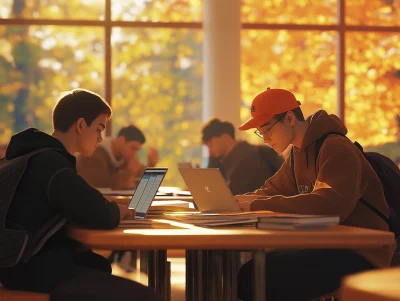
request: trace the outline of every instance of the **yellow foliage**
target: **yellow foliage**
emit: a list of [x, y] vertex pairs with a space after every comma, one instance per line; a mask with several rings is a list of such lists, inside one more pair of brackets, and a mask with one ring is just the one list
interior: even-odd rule
[[[380, 145], [385, 143], [398, 141], [399, 129], [397, 118], [400, 114], [400, 78], [396, 77], [394, 72], [393, 63], [400, 61], [400, 53], [391, 51], [391, 49], [400, 49], [400, 40], [397, 34], [373, 33], [348, 33], [346, 40], [346, 71], [347, 75], [346, 80], [346, 114], [345, 118], [349, 133], [349, 137], [356, 140], [365, 145]], [[364, 55], [365, 51], [368, 55]]]
[[24, 83], [20, 82], [11, 82], [3, 85], [0, 85], [0, 94], [11, 95], [15, 95], [18, 90], [27, 86]]
[[247, 23], [283, 23], [306, 24], [336, 24], [336, 0], [311, 0], [271, 0], [267, 1], [255, 0], [243, 0], [241, 10], [241, 21]]
[[[160, 165], [170, 166], [165, 184], [170, 185], [184, 185], [176, 168], [176, 162], [193, 160], [200, 164], [200, 137], [202, 102], [201, 81], [203, 73], [202, 54], [203, 33], [201, 29], [124, 27], [112, 27], [112, 72], [113, 88], [112, 103], [114, 114], [112, 121], [114, 136], [121, 127], [131, 123], [138, 125], [147, 137], [146, 147], [153, 146], [160, 150]], [[0, 86], [0, 94], [9, 96], [9, 100], [1, 104], [7, 114], [1, 115], [0, 143], [7, 142], [12, 132], [15, 94], [23, 87], [29, 87], [29, 95], [25, 109], [37, 127], [45, 131], [51, 131], [51, 110], [60, 92], [78, 87], [87, 88], [103, 95], [105, 90], [104, 27], [36, 25], [27, 27], [21, 26], [0, 26], [0, 55], [8, 62], [14, 62], [13, 49], [22, 39], [38, 52], [31, 52], [38, 57], [30, 56], [29, 72], [24, 73], [13, 67], [6, 75], [10, 82]], [[249, 118], [249, 107], [254, 96], [268, 87], [282, 87], [293, 91], [302, 104], [303, 112], [308, 115], [321, 108], [336, 114], [337, 92], [337, 35], [336, 31], [254, 30], [241, 30], [241, 78], [242, 104], [240, 115], [243, 121]], [[350, 138], [359, 140], [363, 145], [377, 145], [398, 140], [399, 128], [396, 119], [400, 113], [399, 84], [400, 57], [400, 35], [396, 33], [388, 34], [380, 32], [347, 32], [346, 37], [346, 105], [345, 117]], [[337, 24], [336, 0], [242, 0], [241, 21], [245, 23]], [[112, 0], [112, 20], [164, 22], [201, 22], [203, 0]], [[54, 19], [72, 19], [103, 20], [105, 0], [66, 0], [48, 1], [26, 0], [26, 7], [21, 18]], [[400, 0], [346, 0], [346, 23], [357, 25], [361, 24], [391, 26], [400, 24], [398, 13]], [[1, 0], [0, 16], [9, 18], [12, 0]], [[245, 135], [251, 142], [262, 143], [250, 130]], [[144, 150], [141, 159], [146, 160]]]
[[7, 112], [12, 113], [13, 112], [15, 108], [14, 109], [14, 104], [12, 103], [8, 103], [7, 108]]
[[112, 0], [112, 20], [137, 21], [166, 22], [187, 22], [202, 21], [202, 0], [190, 0], [168, 1], [162, 0], [155, 1], [133, 0]]
[[395, 26], [400, 24], [399, 12], [400, 10], [400, 0], [345, 0], [346, 8], [346, 24], [363, 25]]

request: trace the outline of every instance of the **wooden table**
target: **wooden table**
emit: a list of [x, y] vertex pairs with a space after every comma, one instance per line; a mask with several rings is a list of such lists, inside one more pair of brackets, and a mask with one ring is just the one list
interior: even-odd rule
[[[260, 268], [255, 273], [254, 282], [259, 289], [255, 291], [255, 300], [265, 300], [264, 284], [265, 280], [265, 249], [330, 249], [379, 248], [385, 245], [391, 245], [395, 239], [393, 233], [382, 231], [336, 225], [325, 231], [291, 231], [261, 230], [253, 228], [239, 228], [219, 229], [202, 228], [190, 225], [163, 220], [167, 229], [124, 229], [120, 228], [106, 231], [102, 230], [92, 230], [73, 228], [69, 228], [68, 235], [72, 238], [90, 247], [100, 249], [111, 249], [130, 250], [134, 249], [151, 250], [158, 250], [163, 252], [167, 249], [187, 249], [187, 271], [194, 277], [201, 274], [202, 266], [192, 266], [199, 259], [198, 250], [207, 250], [222, 251], [216, 255], [225, 263], [228, 256], [235, 260], [233, 251], [253, 250], [254, 265]], [[234, 287], [223, 288], [224, 293], [217, 292], [218, 296], [222, 296], [228, 300], [235, 300], [235, 283], [236, 271], [232, 269], [226, 272], [231, 274], [227, 283]], [[213, 297], [204, 297], [205, 291], [198, 288], [189, 288], [197, 292], [187, 295], [189, 300], [214, 300]], [[197, 279], [197, 282], [201, 284], [201, 279]]]
[[346, 301], [395, 301], [400, 301], [400, 268], [390, 268], [388, 269], [384, 269], [364, 272], [345, 277], [340, 290], [341, 294], [341, 300]]

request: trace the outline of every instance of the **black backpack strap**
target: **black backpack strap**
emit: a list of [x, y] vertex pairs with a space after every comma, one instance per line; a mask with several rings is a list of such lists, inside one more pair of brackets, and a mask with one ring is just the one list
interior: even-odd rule
[[[319, 153], [320, 150], [325, 140], [328, 136], [333, 134], [341, 136], [347, 138], [347, 136], [337, 132], [329, 132], [324, 135], [318, 139], [315, 143], [315, 153], [314, 151], [315, 157], [315, 173], [317, 178], [317, 160]], [[385, 221], [388, 225], [390, 228], [390, 221], [388, 217], [387, 217], [380, 211], [375, 207], [362, 198], [361, 197], [359, 201], [361, 202], [361, 203], [372, 211]], [[354, 145], [363, 153], [364, 153], [363, 148], [358, 142], [354, 142]]]
[[293, 180], [296, 187], [297, 190], [298, 188], [298, 187], [295, 174], [294, 165], [294, 146], [292, 146], [290, 153], [290, 166], [292, 173]]
[[381, 218], [388, 224], [389, 228], [391, 227], [390, 225], [390, 221], [388, 217], [387, 217], [375, 207], [366, 201], [362, 198], [361, 197], [359, 201], [368, 208], [376, 214]]
[[317, 139], [315, 143], [314, 154], [315, 154], [314, 167], [316, 177], [317, 179], [317, 161], [320, 150], [326, 138], [331, 135], [339, 135], [347, 138], [346, 136], [338, 132], [328, 132], [318, 139]]

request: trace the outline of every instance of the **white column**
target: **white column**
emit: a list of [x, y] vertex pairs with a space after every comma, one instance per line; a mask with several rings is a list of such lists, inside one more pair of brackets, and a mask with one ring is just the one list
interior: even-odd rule
[[204, 32], [203, 53], [203, 63], [204, 67], [203, 82], [203, 122], [212, 117], [216, 117], [222, 120], [232, 122], [236, 128], [240, 125], [240, 108], [241, 100], [240, 77], [240, 31], [241, 27], [240, 12], [240, 0], [204, 0], [203, 27]]

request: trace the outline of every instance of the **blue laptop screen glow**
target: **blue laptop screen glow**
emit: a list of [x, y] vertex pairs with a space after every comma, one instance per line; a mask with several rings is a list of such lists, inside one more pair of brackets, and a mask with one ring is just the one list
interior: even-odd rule
[[136, 209], [136, 218], [143, 218], [145, 217], [163, 179], [167, 171], [167, 168], [147, 168], [135, 190], [134, 194], [129, 205], [129, 209]]

